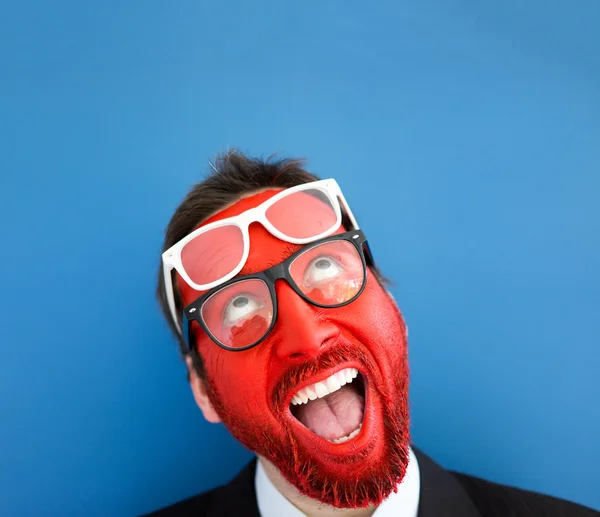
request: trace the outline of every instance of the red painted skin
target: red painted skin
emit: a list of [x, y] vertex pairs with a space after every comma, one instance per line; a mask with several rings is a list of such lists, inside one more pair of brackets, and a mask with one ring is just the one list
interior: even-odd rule
[[[271, 333], [257, 347], [239, 352], [226, 351], [216, 344], [196, 325], [196, 345], [205, 362], [211, 401], [229, 431], [245, 446], [268, 459], [304, 494], [331, 505], [343, 508], [354, 508], [380, 503], [395, 487], [405, 474], [409, 448], [408, 377], [406, 326], [398, 308], [369, 269], [364, 291], [355, 301], [343, 307], [330, 309], [319, 308], [303, 301], [284, 280], [277, 283], [278, 319]], [[363, 428], [357, 437], [341, 444], [334, 444], [313, 433], [292, 416], [289, 408], [293, 394], [303, 387], [327, 378], [333, 373], [348, 367], [356, 367], [365, 378], [366, 394]], [[264, 270], [282, 261], [302, 246], [292, 245], [273, 236], [261, 225], [257, 223], [250, 226], [250, 254], [240, 276]], [[203, 222], [200, 226], [239, 214], [260, 204], [281, 190], [269, 190], [242, 199]], [[178, 286], [185, 306], [202, 295], [178, 277]]]

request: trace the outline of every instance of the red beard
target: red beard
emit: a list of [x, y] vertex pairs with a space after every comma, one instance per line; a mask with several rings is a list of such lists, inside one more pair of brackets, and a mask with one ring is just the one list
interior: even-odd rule
[[[234, 437], [249, 449], [271, 461], [287, 480], [306, 496], [338, 508], [356, 508], [379, 504], [393, 492], [405, 474], [408, 461], [410, 441], [408, 391], [408, 361], [405, 353], [394, 369], [395, 378], [386, 380], [378, 370], [371, 355], [364, 352], [358, 347], [343, 339], [317, 357], [288, 369], [278, 383], [271, 397], [272, 412], [284, 430], [284, 434], [274, 432], [267, 426], [241, 419], [229, 413], [213, 380], [208, 376], [208, 395], [218, 415]], [[369, 411], [376, 422], [371, 440], [365, 447], [351, 453], [325, 457], [297, 437], [297, 425], [289, 409], [289, 395], [298, 384], [319, 374], [319, 372], [350, 362], [360, 365], [358, 369], [364, 374], [366, 387], [365, 420]], [[286, 437], [281, 441], [276, 434]]]

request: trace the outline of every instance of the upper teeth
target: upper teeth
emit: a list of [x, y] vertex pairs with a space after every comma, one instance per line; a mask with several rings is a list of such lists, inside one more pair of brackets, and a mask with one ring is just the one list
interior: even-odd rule
[[310, 400], [314, 400], [325, 396], [338, 390], [347, 383], [351, 383], [354, 378], [358, 375], [358, 370], [355, 368], [347, 368], [335, 373], [325, 380], [306, 387], [298, 391], [292, 398], [292, 404], [296, 405], [306, 403]]

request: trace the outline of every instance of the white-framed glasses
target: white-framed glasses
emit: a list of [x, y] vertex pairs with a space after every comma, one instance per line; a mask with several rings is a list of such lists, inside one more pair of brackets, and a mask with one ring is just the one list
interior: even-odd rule
[[198, 291], [209, 290], [233, 278], [243, 267], [248, 257], [250, 246], [248, 229], [250, 224], [257, 222], [263, 225], [276, 238], [294, 244], [306, 244], [329, 236], [339, 228], [342, 222], [342, 208], [353, 226], [350, 230], [359, 230], [358, 225], [335, 179], [326, 179], [300, 185], [286, 189], [256, 207], [236, 216], [211, 223], [195, 230], [165, 251], [162, 255], [165, 290], [173, 322], [181, 334], [176, 311], [172, 274], [174, 268], [190, 287]]

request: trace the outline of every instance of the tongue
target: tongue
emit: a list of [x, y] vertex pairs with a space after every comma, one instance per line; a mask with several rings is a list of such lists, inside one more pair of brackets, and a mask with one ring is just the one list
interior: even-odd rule
[[358, 428], [362, 421], [364, 410], [364, 397], [358, 394], [352, 385], [346, 385], [331, 394], [299, 406], [296, 418], [314, 433], [330, 441], [339, 438], [346, 436]]

